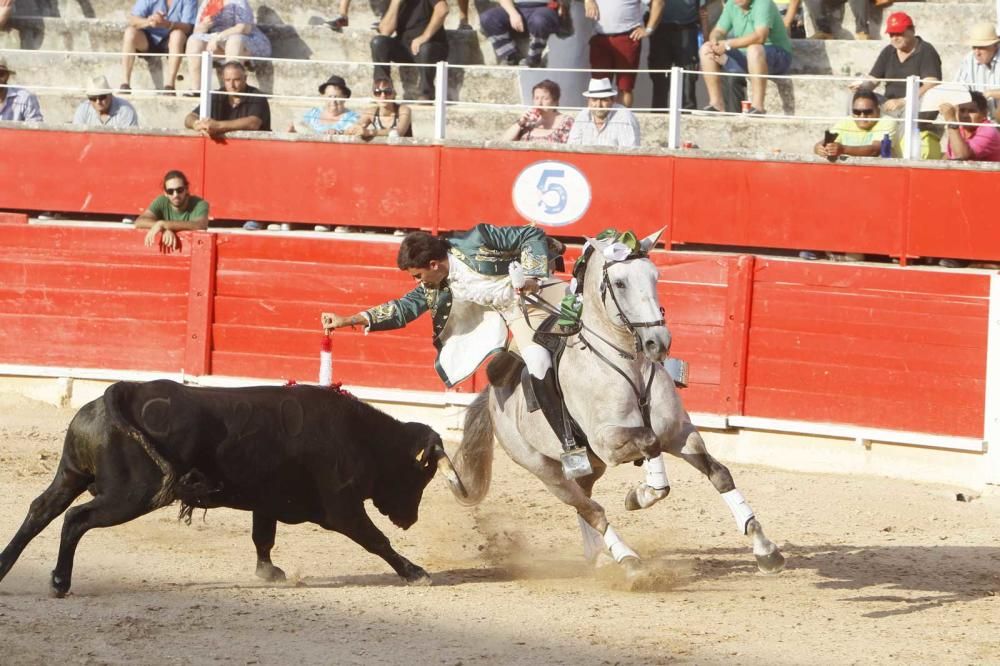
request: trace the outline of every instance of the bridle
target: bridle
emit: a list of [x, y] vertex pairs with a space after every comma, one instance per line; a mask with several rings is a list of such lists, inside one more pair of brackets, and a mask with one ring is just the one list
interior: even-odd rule
[[[625, 259], [619, 260], [606, 261], [602, 270], [602, 278], [600, 289], [602, 305], [606, 306], [606, 300], [609, 293], [618, 312], [618, 316], [624, 325], [632, 335], [635, 341], [637, 356], [641, 350], [641, 343], [637, 329], [650, 327], [665, 326], [665, 309], [661, 306], [659, 310], [661, 316], [658, 320], [634, 322], [629, 319], [617, 298], [610, 282], [608, 271], [609, 267], [618, 264], [623, 264], [637, 259], [648, 258], [646, 253], [637, 253]], [[632, 360], [637, 359], [625, 354], [623, 357]]]

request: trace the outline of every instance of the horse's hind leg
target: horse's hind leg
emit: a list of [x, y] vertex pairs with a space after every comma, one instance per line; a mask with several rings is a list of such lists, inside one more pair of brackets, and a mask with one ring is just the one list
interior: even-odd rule
[[85, 491], [93, 477], [70, 470], [62, 463], [49, 487], [31, 503], [28, 513], [18, 531], [0, 555], [0, 581], [5, 577], [30, 541], [36, 536], [56, 517], [60, 514], [81, 494]]
[[740, 531], [752, 538], [753, 550], [760, 571], [764, 573], [778, 573], [784, 568], [785, 559], [775, 544], [767, 538], [760, 523], [741, 492], [737, 490], [730, 471], [708, 453], [701, 435], [688, 420], [681, 430], [680, 434], [669, 447], [669, 452], [685, 460], [705, 475], [720, 494], [730, 510]]
[[[95, 498], [89, 502], [69, 509], [65, 514], [57, 563], [51, 577], [52, 595], [62, 597], [70, 590], [75, 551], [81, 538], [88, 530], [98, 527], [109, 527], [127, 522], [162, 506], [159, 496], [165, 476], [143, 450], [136, 445], [130, 454], [119, 457], [112, 454], [105, 454], [98, 463], [99, 472], [95, 483], [96, 491]], [[115, 447], [115, 451], [121, 451], [120, 447]]]

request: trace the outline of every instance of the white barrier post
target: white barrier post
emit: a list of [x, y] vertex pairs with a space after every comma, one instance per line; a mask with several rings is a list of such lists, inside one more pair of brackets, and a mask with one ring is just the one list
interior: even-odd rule
[[668, 130], [668, 148], [677, 150], [680, 146], [680, 139], [683, 81], [684, 72], [681, 67], [673, 66], [670, 71], [669, 107]]
[[446, 104], [448, 85], [448, 70], [446, 61], [440, 61], [435, 64], [436, 71], [435, 82], [436, 80], [434, 106], [434, 140], [441, 143], [445, 138], [446, 114]]
[[201, 53], [201, 72], [200, 103], [199, 114], [202, 119], [210, 118], [210, 97], [212, 69], [211, 53], [207, 50]]
[[916, 160], [920, 158], [921, 145], [917, 120], [919, 109], [919, 100], [918, 93], [920, 85], [920, 79], [914, 75], [906, 78], [904, 129], [903, 137], [906, 139], [903, 154], [903, 158], [907, 160]]

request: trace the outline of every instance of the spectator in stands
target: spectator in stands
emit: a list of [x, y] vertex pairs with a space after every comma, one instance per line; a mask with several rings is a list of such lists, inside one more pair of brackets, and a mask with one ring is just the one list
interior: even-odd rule
[[[706, 0], [669, 0], [664, 5], [661, 21], [649, 37], [648, 69], [669, 69], [675, 66], [694, 72], [698, 69], [698, 34], [708, 37], [709, 31]], [[668, 109], [670, 74], [650, 72], [649, 76], [652, 83], [651, 107], [659, 109]], [[694, 110], [697, 106], [695, 94], [697, 74], [686, 74], [682, 86], [682, 108]]]
[[573, 125], [573, 119], [569, 115], [560, 113], [557, 108], [561, 93], [560, 87], [553, 81], [546, 79], [533, 86], [533, 107], [524, 113], [520, 119], [505, 131], [501, 137], [502, 141], [511, 141], [567, 143]]
[[845, 3], [849, 3], [855, 20], [855, 39], [860, 40], [870, 40], [868, 28], [870, 0], [804, 0], [812, 19], [815, 30], [811, 36], [812, 39], [830, 40], [834, 38], [831, 20], [833, 12], [842, 7]]
[[[374, 62], [398, 62], [430, 65], [448, 58], [448, 44], [443, 25], [449, 10], [446, 0], [390, 0], [389, 7], [379, 23], [378, 34], [371, 41], [371, 57]], [[425, 101], [434, 99], [435, 90], [434, 86], [435, 72], [434, 67], [419, 67], [419, 89], [418, 98]], [[374, 78], [390, 78], [388, 66], [382, 65], [374, 67]], [[441, 84], [447, 86], [447, 80]]]
[[166, 173], [163, 182], [164, 193], [156, 197], [146, 210], [139, 216], [135, 223], [136, 229], [149, 229], [145, 239], [146, 246], [153, 246], [157, 244], [156, 235], [161, 234], [160, 243], [164, 248], [177, 249], [177, 240], [175, 232], [189, 230], [202, 230], [207, 228], [209, 220], [209, 205], [207, 201], [191, 194], [188, 179], [182, 171], [172, 170]]
[[[498, 0], [499, 4], [483, 12], [480, 18], [482, 30], [494, 50], [498, 64], [518, 65], [536, 68], [542, 65], [542, 54], [551, 35], [559, 30], [561, 16], [569, 11], [568, 0], [550, 3], [543, 0]], [[530, 36], [527, 56], [520, 60], [514, 38], [515, 33], [526, 33]]]
[[227, 62], [222, 71], [223, 87], [211, 95], [210, 118], [199, 118], [200, 108], [196, 108], [185, 118], [185, 127], [202, 133], [213, 138], [218, 138], [231, 131], [271, 131], [270, 110], [267, 98], [247, 95], [260, 95], [260, 89], [247, 85], [245, 68], [240, 62]]
[[13, 13], [14, 5], [14, 0], [0, 0], [0, 30], [6, 29], [9, 21]]
[[[890, 44], [881, 51], [870, 72], [863, 81], [850, 85], [851, 89], [855, 91], [861, 89], [874, 90], [881, 83], [880, 79], [905, 79], [909, 76], [916, 75], [922, 80], [918, 95], [921, 96], [938, 84], [942, 76], [941, 59], [932, 45], [915, 35], [915, 27], [911, 18], [905, 12], [895, 12], [887, 18], [887, 32], [890, 38]], [[885, 82], [884, 104], [883, 109], [888, 115], [899, 116], [904, 112], [906, 85], [905, 80]]]
[[805, 39], [806, 37], [804, 22], [804, 14], [800, 0], [773, 0], [781, 15], [788, 34], [791, 39]]
[[98, 76], [87, 80], [85, 91], [88, 101], [81, 102], [77, 108], [72, 122], [77, 125], [121, 128], [138, 126], [138, 119], [134, 107], [124, 99], [114, 96], [107, 78], [103, 76]]
[[7, 121], [24, 121], [43, 122], [43, 116], [36, 96], [24, 88], [8, 85], [9, 76], [17, 73], [10, 69], [5, 58], [0, 54], [0, 120]]
[[619, 91], [619, 103], [631, 108], [636, 77], [636, 72], [623, 72], [613, 73], [607, 70], [620, 69], [639, 69], [642, 40], [653, 33], [661, 20], [665, 0], [651, 0], [648, 20], [643, 22], [644, 12], [641, 0], [585, 0], [585, 11], [587, 16], [595, 21], [594, 34], [590, 41], [590, 64], [593, 78], [600, 79], [606, 78], [615, 82]]
[[129, 16], [123, 38], [123, 59], [124, 81], [120, 87], [120, 91], [126, 94], [131, 91], [131, 79], [136, 53], [168, 53], [167, 63], [168, 73], [164, 80], [164, 89], [168, 91], [174, 90], [182, 56], [186, 42], [194, 26], [197, 9], [197, 0], [136, 0]]
[[327, 81], [319, 85], [319, 94], [328, 98], [328, 102], [321, 107], [314, 107], [305, 112], [300, 122], [293, 126], [292, 130], [308, 133], [341, 135], [346, 134], [360, 134], [361, 127], [359, 126], [360, 116], [356, 111], [349, 110], [346, 105], [346, 100], [351, 97], [351, 91], [342, 77], [332, 74]]
[[[267, 37], [256, 24], [253, 12], [247, 0], [204, 0], [199, 8], [194, 29], [188, 41], [186, 51], [189, 56], [195, 56], [206, 50], [213, 55], [224, 55], [227, 61], [239, 60], [245, 57], [267, 57], [271, 55], [271, 45]], [[193, 94], [201, 88], [201, 66], [198, 58], [188, 57], [189, 77]]]
[[590, 80], [588, 90], [582, 93], [588, 100], [588, 108], [580, 111], [575, 120], [568, 139], [569, 144], [592, 146], [638, 147], [640, 143], [640, 127], [634, 114], [625, 106], [615, 103], [617, 91], [608, 78]]
[[372, 93], [376, 104], [362, 115], [358, 125], [361, 129], [360, 136], [364, 139], [369, 139], [377, 137], [405, 137], [409, 138], [413, 136], [411, 121], [411, 110], [410, 105], [395, 103], [396, 93], [390, 79], [379, 77], [374, 82]]
[[785, 74], [791, 65], [792, 45], [783, 20], [773, 0], [726, 0], [721, 17], [700, 52], [701, 67], [709, 97], [709, 104], [703, 110], [710, 112], [725, 111], [720, 78], [716, 73], [724, 70], [731, 73], [756, 75], [751, 78], [751, 107], [745, 112], [751, 115], [764, 115], [765, 111], [766, 80], [763, 76], [769, 74]]
[[[949, 160], [970, 160], [1000, 162], [1000, 133], [995, 125], [989, 121], [987, 100], [983, 93], [976, 91], [971, 91], [972, 101], [957, 105], [946, 103], [941, 105], [939, 111], [946, 124], [947, 142], [947, 156]], [[972, 123], [976, 125], [960, 125], [955, 123]]]
[[982, 22], [974, 25], [967, 43], [973, 49], [962, 61], [956, 79], [959, 83], [966, 84], [970, 89], [983, 93], [989, 103], [990, 109], [995, 112], [1000, 98], [1000, 41], [993, 22]]
[[894, 139], [896, 131], [896, 120], [882, 117], [878, 98], [872, 91], [860, 90], [853, 95], [851, 113], [854, 119], [840, 121], [828, 132], [835, 137], [830, 143], [823, 140], [815, 143], [814, 152], [818, 155], [833, 160], [841, 156], [866, 157], [876, 157], [880, 155], [881, 142], [887, 134], [893, 142], [893, 154], [898, 157], [899, 151]]

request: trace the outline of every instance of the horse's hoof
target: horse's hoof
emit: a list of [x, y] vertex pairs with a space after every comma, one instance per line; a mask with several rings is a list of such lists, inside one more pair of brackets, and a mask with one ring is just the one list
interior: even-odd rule
[[629, 556], [622, 559], [619, 563], [624, 570], [627, 578], [632, 578], [640, 575], [643, 573], [644, 569], [642, 562], [638, 557]]
[[[637, 488], [631, 488], [628, 492], [625, 499], [625, 505], [626, 509], [632, 511], [647, 508], [668, 496], [670, 492], [670, 486], [660, 490], [655, 490], [645, 485], [641, 485]], [[646, 492], [652, 495], [644, 505], [639, 497], [638, 488], [644, 488]]]
[[405, 578], [406, 582], [408, 586], [429, 586], [432, 584], [432, 580], [429, 574], [425, 571], [418, 568], [417, 570]]
[[625, 506], [627, 510], [631, 511], [638, 510], [643, 508], [639, 503], [637, 493], [634, 487], [628, 491], [625, 500]]
[[781, 572], [785, 566], [785, 558], [776, 547], [773, 551], [765, 555], [755, 556], [757, 561], [758, 568], [761, 573], [772, 575]]
[[286, 576], [283, 570], [271, 564], [262, 563], [257, 566], [255, 573], [257, 577], [269, 582], [281, 582], [286, 581]]

